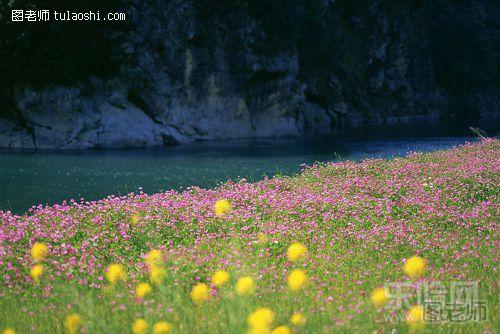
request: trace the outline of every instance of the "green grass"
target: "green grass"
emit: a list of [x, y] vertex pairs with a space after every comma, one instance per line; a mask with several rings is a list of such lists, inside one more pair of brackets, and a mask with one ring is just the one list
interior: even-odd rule
[[[371, 303], [369, 295], [372, 290], [390, 282], [417, 282], [406, 277], [402, 271], [403, 260], [419, 252], [429, 262], [424, 277], [418, 280], [421, 284], [432, 282], [479, 281], [479, 300], [486, 302], [487, 320], [478, 322], [426, 324], [421, 333], [493, 333], [500, 325], [498, 318], [498, 207], [500, 194], [498, 164], [500, 160], [498, 141], [487, 140], [480, 143], [442, 152], [414, 155], [404, 158], [316, 166], [295, 177], [281, 177], [257, 183], [226, 184], [215, 190], [194, 190], [151, 197], [145, 196], [61, 209], [50, 208], [24, 217], [0, 216], [4, 243], [0, 247], [0, 278], [4, 288], [0, 294], [0, 329], [9, 326], [19, 333], [63, 333], [64, 318], [71, 313], [78, 313], [83, 321], [80, 333], [130, 333], [134, 319], [145, 318], [152, 328], [154, 322], [165, 320], [174, 324], [173, 333], [248, 333], [246, 317], [258, 307], [269, 307], [277, 314], [272, 326], [289, 325], [293, 333], [409, 333], [409, 328], [404, 320], [405, 312], [417, 302], [417, 294], [410, 292], [409, 303], [393, 313], [402, 321], [390, 322], [390, 309], [377, 310]], [[144, 255], [152, 248], [162, 248], [168, 275], [164, 283], [140, 302], [134, 294], [136, 283], [148, 281], [148, 273], [144, 265]], [[210, 282], [210, 277], [217, 269], [226, 269], [231, 275], [231, 280], [202, 305], [194, 305], [189, 297], [190, 288], [197, 282]], [[38, 284], [24, 278], [32, 264], [27, 255], [34, 240], [43, 241], [50, 245], [51, 251], [45, 262], [46, 272]], [[124, 264], [130, 278], [125, 282], [112, 287], [100, 279], [109, 263]], [[297, 267], [303, 268], [311, 279], [304, 291], [290, 292], [286, 282], [288, 272]], [[292, 263], [285, 258], [287, 247], [296, 240], [308, 246], [308, 258], [302, 263]], [[237, 296], [233, 290], [237, 277], [251, 275], [256, 281], [256, 294], [249, 296]], [[234, 208], [227, 216], [219, 218], [212, 215], [213, 202], [220, 198], [229, 198]], [[294, 310], [306, 314], [307, 322], [303, 327], [292, 327], [288, 321]], [[7, 280], [7, 262], [20, 271], [20, 275]], [[65, 244], [74, 247], [75, 253], [66, 254], [57, 248]], [[18, 229], [26, 232], [17, 240], [8, 233]], [[133, 214], [141, 216], [137, 225], [130, 222]], [[266, 234], [268, 241], [258, 242], [258, 233]], [[75, 277], [70, 280], [65, 277], [69, 272]], [[94, 282], [103, 287], [91, 287]]]

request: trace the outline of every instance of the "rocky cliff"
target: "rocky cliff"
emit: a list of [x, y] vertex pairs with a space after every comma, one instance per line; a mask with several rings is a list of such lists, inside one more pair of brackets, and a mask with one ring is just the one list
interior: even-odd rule
[[[452, 115], [456, 96], [467, 94], [476, 114], [498, 111], [498, 91], [471, 84], [457, 94], [455, 86], [447, 85], [437, 72], [432, 23], [428, 17], [435, 9], [421, 1], [410, 1], [395, 5], [389, 1], [363, 1], [355, 5], [351, 1], [307, 0], [278, 1], [273, 4], [263, 1], [169, 0], [160, 2], [136, 1], [123, 6], [130, 28], [120, 43], [120, 51], [125, 56], [116, 71], [107, 76], [94, 75], [69, 84], [46, 83], [42, 86], [13, 83], [12, 98], [16, 112], [14, 117], [0, 117], [0, 147], [73, 149], [160, 146], [199, 140], [257, 137], [294, 136], [309, 132], [330, 131], [345, 123], [376, 122], [417, 117]], [[485, 16], [481, 30], [489, 32], [490, 9], [485, 5], [476, 11]], [[495, 52], [497, 46], [487, 41]]]

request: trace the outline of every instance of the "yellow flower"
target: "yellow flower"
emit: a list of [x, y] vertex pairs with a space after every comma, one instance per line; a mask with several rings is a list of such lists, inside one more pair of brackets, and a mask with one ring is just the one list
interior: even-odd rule
[[48, 254], [48, 249], [46, 244], [40, 242], [36, 242], [33, 246], [31, 250], [31, 256], [33, 260], [38, 261], [44, 259]]
[[151, 269], [150, 276], [150, 280], [153, 284], [157, 285], [161, 285], [165, 279], [166, 277], [166, 272], [164, 269], [155, 267]]
[[30, 276], [35, 280], [33, 281], [38, 282], [41, 275], [43, 274], [44, 270], [43, 266], [41, 264], [37, 264], [37, 265], [32, 266], [30, 270]]
[[421, 257], [417, 256], [411, 256], [405, 263], [403, 267], [403, 272], [411, 278], [416, 278], [421, 277], [424, 273], [426, 265], [426, 260]]
[[242, 277], [237, 281], [235, 289], [236, 289], [236, 293], [239, 295], [246, 295], [253, 294], [254, 290], [255, 290], [253, 278], [249, 276], [245, 276], [243, 277]]
[[253, 334], [270, 333], [270, 327], [275, 317], [275, 313], [269, 308], [265, 307], [261, 307], [257, 309], [247, 317], [247, 324], [250, 329], [249, 333]]
[[286, 326], [280, 326], [276, 328], [270, 333], [273, 334], [290, 334], [291, 332], [290, 328]]
[[137, 224], [139, 223], [140, 219], [140, 217], [138, 213], [136, 213], [132, 215], [131, 220], [132, 224], [136, 225]]
[[146, 259], [146, 263], [147, 263], [150, 269], [161, 266], [163, 263], [163, 259], [161, 251], [160, 251], [156, 249], [152, 249], [148, 254]]
[[113, 264], [108, 267], [106, 274], [106, 276], [107, 280], [112, 284], [114, 284], [119, 281], [125, 281], [127, 278], [127, 276], [122, 265], [120, 264]]
[[162, 321], [155, 323], [153, 326], [153, 333], [156, 334], [167, 334], [171, 332], [172, 328], [172, 324], [168, 323], [170, 322], [163, 321]]
[[13, 328], [9, 327], [8, 327], [3, 330], [3, 334], [15, 334], [15, 330]]
[[138, 297], [142, 298], [146, 296], [152, 292], [152, 288], [150, 284], [146, 283], [139, 283], [136, 288], [136, 293]]
[[146, 334], [149, 326], [147, 322], [143, 319], [136, 319], [132, 327], [132, 330], [133, 334]]
[[287, 256], [288, 260], [292, 262], [296, 262], [302, 260], [306, 257], [307, 253], [307, 248], [301, 243], [297, 242], [290, 245], [287, 251]]
[[214, 285], [218, 287], [222, 286], [228, 282], [230, 278], [230, 277], [229, 273], [223, 270], [219, 270], [215, 272], [211, 280]]
[[425, 324], [424, 321], [424, 309], [421, 305], [417, 305], [408, 311], [406, 318], [406, 321], [412, 330], [417, 330], [423, 328]]
[[67, 316], [64, 322], [64, 326], [68, 334], [76, 334], [81, 326], [82, 326], [82, 321], [79, 315], [75, 313], [74, 313]]
[[257, 237], [259, 242], [259, 243], [263, 244], [267, 242], [268, 240], [268, 239], [267, 235], [263, 233], [259, 233]]
[[229, 201], [225, 199], [220, 199], [222, 200], [219, 200], [215, 203], [214, 208], [215, 214], [219, 217], [223, 216], [231, 210], [231, 205]]
[[192, 289], [190, 293], [190, 296], [192, 300], [195, 304], [199, 304], [209, 299], [210, 295], [210, 290], [208, 286], [206, 284], [202, 283], [197, 283]]
[[271, 331], [270, 327], [261, 327], [263, 328], [258, 327], [256, 328], [250, 328], [247, 332], [247, 334], [270, 334], [271, 332]]
[[385, 288], [377, 288], [372, 291], [371, 296], [372, 297], [370, 297], [373, 304], [377, 307], [381, 307], [385, 305], [388, 302], [389, 298], [389, 293], [387, 289]]
[[296, 312], [291, 316], [290, 320], [291, 324], [297, 326], [301, 326], [305, 325], [306, 321], [307, 321], [305, 316], [301, 313], [300, 312]]
[[305, 272], [300, 269], [296, 269], [292, 271], [288, 277], [288, 282], [289, 288], [293, 291], [297, 291], [303, 289], [307, 283], [307, 276]]

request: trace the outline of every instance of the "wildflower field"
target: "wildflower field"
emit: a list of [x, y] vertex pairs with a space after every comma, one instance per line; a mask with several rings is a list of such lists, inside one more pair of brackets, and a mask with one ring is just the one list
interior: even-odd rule
[[[497, 272], [499, 250], [500, 140], [485, 139], [480, 142], [430, 154], [412, 153], [403, 158], [320, 164], [304, 169], [299, 176], [267, 179], [257, 183], [229, 182], [215, 189], [190, 188], [183, 192], [172, 191], [150, 195], [140, 193], [93, 202], [67, 204], [36, 208], [21, 217], [0, 210], [0, 331], [7, 333], [232, 333], [267, 334], [310, 333], [492, 333], [499, 328]], [[449, 317], [437, 322], [428, 320], [428, 305], [423, 304], [418, 287], [452, 282], [477, 282], [477, 299], [483, 302], [486, 318], [459, 322]], [[393, 289], [399, 286], [408, 289], [403, 299]]]

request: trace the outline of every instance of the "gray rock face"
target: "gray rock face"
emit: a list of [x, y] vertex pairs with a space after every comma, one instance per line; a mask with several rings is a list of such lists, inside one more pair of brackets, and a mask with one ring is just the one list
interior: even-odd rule
[[[66, 149], [136, 147], [164, 145], [164, 135], [168, 135], [141, 110], [121, 96], [118, 90], [110, 90], [110, 95], [83, 97], [80, 89], [60, 87], [42, 92], [36, 92], [26, 89], [18, 100], [18, 107], [22, 112], [23, 117], [27, 120], [33, 135], [33, 144], [36, 148], [47, 149], [51, 148]], [[25, 146], [10, 144], [12, 148]]]
[[[161, 146], [198, 140], [239, 138], [296, 136], [308, 131], [328, 130], [331, 121], [323, 109], [307, 101], [304, 95], [304, 85], [297, 80], [298, 67], [297, 52], [293, 50], [284, 50], [273, 55], [258, 55], [252, 48], [264, 35], [256, 22], [243, 12], [235, 14], [234, 18], [213, 31], [211, 37], [215, 39], [214, 47], [194, 47], [192, 42], [206, 28], [197, 22], [194, 1], [168, 2], [156, 8], [140, 3], [129, 12], [129, 17], [133, 17], [137, 28], [123, 47], [133, 60], [122, 68], [115, 78], [105, 80], [96, 78], [79, 83], [77, 87], [51, 86], [39, 91], [28, 87], [17, 92], [15, 102], [27, 129], [14, 130], [10, 121], [0, 120], [3, 127], [9, 129], [0, 138], [0, 147], [23, 148], [27, 147], [69, 149]], [[228, 38], [223, 25], [233, 24], [234, 33]], [[163, 12], [170, 13], [167, 19]]]
[[23, 128], [8, 120], [0, 119], [0, 143], [1, 147], [6, 148], [21, 148], [34, 149], [35, 145], [33, 137], [25, 128]]
[[[245, 7], [234, 7], [228, 12], [212, 15], [209, 20], [201, 19], [197, 0], [153, 2], [135, 1], [126, 14], [133, 28], [122, 47], [128, 59], [111, 78], [89, 78], [71, 86], [22, 87], [16, 90], [14, 99], [22, 122], [0, 119], [0, 147], [76, 149], [160, 146], [199, 140], [263, 137], [297, 136], [309, 132], [329, 131], [346, 122], [374, 122], [423, 116], [436, 116], [443, 99], [432, 78], [432, 67], [428, 61], [428, 50], [412, 37], [418, 29], [418, 20], [409, 12], [398, 13], [396, 21], [382, 1], [374, 1], [365, 17], [352, 17], [348, 27], [341, 25], [333, 13], [326, 18], [328, 25], [319, 27], [324, 36], [302, 32], [302, 41], [262, 50], [261, 45], [269, 45], [268, 33]], [[334, 2], [320, 1], [315, 4], [327, 11]], [[355, 29], [357, 36], [366, 36], [359, 40], [348, 33]], [[325, 43], [333, 44], [329, 49], [322, 48]], [[319, 40], [317, 45], [307, 43]]]

